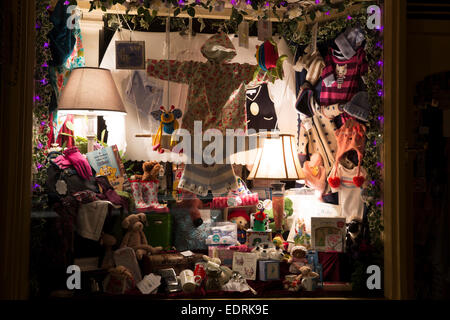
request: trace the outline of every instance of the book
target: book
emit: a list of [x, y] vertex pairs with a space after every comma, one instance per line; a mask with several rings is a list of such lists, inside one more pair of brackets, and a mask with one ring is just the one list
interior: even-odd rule
[[115, 190], [123, 191], [123, 187], [125, 171], [124, 166], [120, 158], [119, 152], [117, 146], [113, 145], [87, 153], [86, 156], [89, 163], [96, 172], [96, 176], [106, 176], [108, 180]]

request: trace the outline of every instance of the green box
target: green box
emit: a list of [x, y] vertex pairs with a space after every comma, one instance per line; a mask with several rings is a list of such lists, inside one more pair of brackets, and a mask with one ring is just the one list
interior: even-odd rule
[[172, 247], [172, 215], [169, 213], [157, 213], [153, 212], [146, 214], [147, 224], [145, 225], [143, 230], [149, 244], [154, 247], [158, 246], [162, 246], [166, 251]]

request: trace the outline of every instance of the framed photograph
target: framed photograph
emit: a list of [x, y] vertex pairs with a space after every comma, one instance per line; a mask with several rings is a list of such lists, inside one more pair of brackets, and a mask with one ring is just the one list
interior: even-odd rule
[[116, 69], [125, 69], [138, 70], [145, 69], [145, 41], [116, 41]]

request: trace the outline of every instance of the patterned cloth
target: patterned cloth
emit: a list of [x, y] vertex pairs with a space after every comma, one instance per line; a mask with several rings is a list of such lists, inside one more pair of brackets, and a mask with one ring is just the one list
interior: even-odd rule
[[194, 124], [195, 120], [203, 121], [203, 131], [213, 127], [224, 133], [227, 128], [235, 129], [240, 128], [244, 129], [246, 124], [245, 106], [246, 96], [245, 85], [251, 82], [257, 66], [248, 64], [226, 63], [237, 54], [234, 47], [227, 35], [220, 33], [209, 38], [202, 47], [201, 52], [208, 60], [207, 62], [163, 60], [148, 60], [147, 71], [149, 76], [171, 81], [188, 84], [189, 88], [186, 109], [183, 116], [181, 127], [186, 129], [193, 133]]
[[210, 189], [214, 195], [221, 195], [235, 189], [238, 187], [237, 180], [232, 167], [230, 164], [217, 164], [209, 166], [191, 164], [187, 164], [184, 170], [183, 176], [181, 178], [178, 187], [191, 192], [205, 197]]
[[337, 150], [337, 145], [336, 138], [334, 134], [336, 127], [333, 119], [341, 113], [342, 113], [337, 105], [333, 105], [322, 107], [317, 103], [311, 91], [309, 91], [308, 104], [309, 102], [309, 108], [312, 113], [312, 117], [304, 117], [302, 114], [302, 120], [300, 125], [299, 146], [299, 152], [300, 160], [302, 164], [315, 153], [319, 153], [322, 158], [326, 173], [328, 175], [333, 165]]
[[320, 105], [329, 105], [339, 103], [347, 103], [358, 91], [358, 83], [360, 77], [367, 73], [368, 65], [365, 52], [363, 48], [359, 48], [353, 57], [347, 60], [341, 60], [334, 56], [333, 53], [334, 49], [330, 48], [328, 54], [325, 59], [325, 67], [322, 72], [322, 87], [320, 97]]

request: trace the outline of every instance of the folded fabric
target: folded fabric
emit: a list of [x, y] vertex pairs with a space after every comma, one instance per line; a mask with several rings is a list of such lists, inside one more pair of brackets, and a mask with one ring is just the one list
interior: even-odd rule
[[310, 46], [304, 50], [306, 52], [303, 56], [299, 58], [294, 67], [294, 71], [300, 72], [306, 69], [307, 71], [306, 79], [304, 79], [312, 85], [310, 86], [315, 86], [321, 75], [322, 71], [325, 66], [325, 63], [319, 51], [312, 52], [312, 48]]
[[356, 53], [356, 51], [361, 45], [364, 40], [364, 36], [363, 31], [358, 27], [353, 28], [349, 28], [343, 33], [338, 36], [335, 40], [336, 45], [339, 49], [339, 55], [342, 55], [344, 59], [349, 59], [353, 57]]
[[368, 98], [368, 93], [365, 91], [361, 91], [356, 94], [349, 102], [344, 105], [344, 111], [348, 113], [350, 115], [362, 121], [366, 121], [367, 122], [369, 117], [370, 111], [370, 106]]
[[84, 238], [96, 241], [99, 241], [103, 227], [110, 205], [114, 206], [111, 202], [99, 200], [85, 204], [81, 204], [78, 210], [76, 228], [79, 235]]
[[69, 161], [70, 160], [64, 157], [66, 156], [60, 155], [59, 156], [51, 160], [54, 164], [55, 164], [62, 170], [63, 170], [72, 166], [71, 162]]

